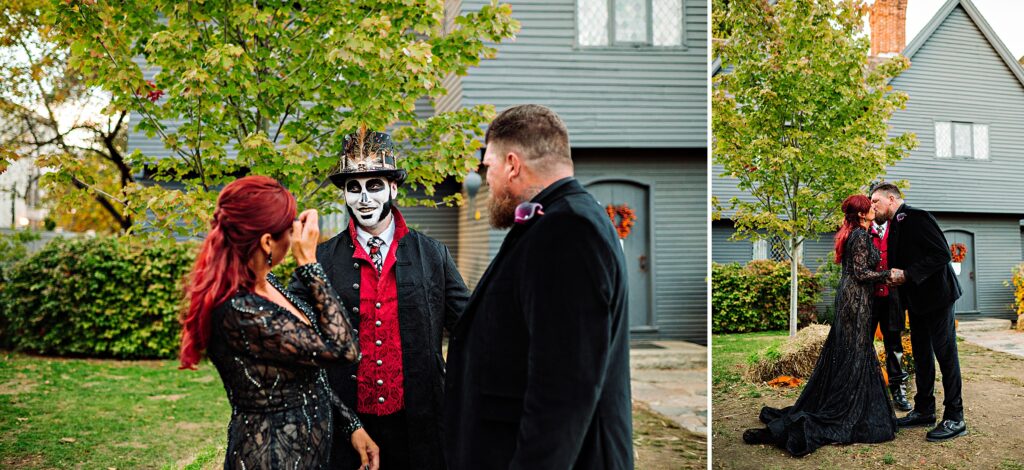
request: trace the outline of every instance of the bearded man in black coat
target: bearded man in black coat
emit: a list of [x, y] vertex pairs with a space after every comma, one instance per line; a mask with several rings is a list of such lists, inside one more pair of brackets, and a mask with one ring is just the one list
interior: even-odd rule
[[951, 252], [947, 241], [935, 218], [928, 212], [905, 204], [900, 189], [891, 183], [881, 183], [871, 189], [871, 198], [878, 223], [889, 221], [888, 249], [889, 267], [902, 270], [903, 274], [890, 280], [893, 285], [899, 285], [900, 303], [908, 308], [911, 333], [911, 343], [916, 365], [914, 409], [907, 415], [897, 420], [899, 427], [931, 426], [936, 422], [934, 388], [936, 359], [941, 372], [944, 397], [943, 420], [925, 435], [928, 441], [943, 441], [964, 435], [967, 431], [963, 413], [962, 384], [955, 331], [954, 304], [963, 292], [951, 265]]
[[503, 111], [488, 127], [484, 162], [490, 195], [490, 223], [497, 228], [511, 228], [454, 329], [449, 346], [445, 421], [447, 458], [451, 469], [632, 469], [630, 381], [626, 267], [616, 232], [600, 204], [574, 179], [566, 126], [552, 110], [536, 105], [522, 105]]

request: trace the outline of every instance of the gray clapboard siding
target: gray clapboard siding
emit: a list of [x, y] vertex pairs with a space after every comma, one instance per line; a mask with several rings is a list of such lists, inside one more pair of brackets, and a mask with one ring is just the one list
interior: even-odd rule
[[[990, 42], [962, 5], [957, 5], [911, 57], [912, 66], [889, 83], [895, 88], [907, 92], [910, 98], [906, 109], [896, 113], [890, 123], [893, 135], [909, 130], [917, 134], [920, 146], [888, 171], [887, 180], [907, 179], [910, 183], [908, 194], [917, 204], [949, 212], [973, 212], [1011, 214], [1024, 214], [1024, 191], [1020, 190], [1024, 174], [1024, 86], [1011, 68], [1019, 65], [1006, 63], [995, 50], [1003, 45]], [[989, 124], [990, 160], [984, 161], [954, 158], [940, 159], [935, 157], [934, 121], [963, 121]]]
[[[507, 230], [497, 230], [490, 228], [488, 220], [489, 214], [487, 203], [489, 196], [489, 187], [484, 185], [472, 200], [467, 200], [459, 209], [457, 222], [459, 229], [458, 233], [459, 255], [457, 262], [460, 272], [470, 289], [474, 289], [499, 248]], [[469, 196], [463, 191], [464, 198]], [[477, 211], [481, 217], [476, 218]]]
[[445, 244], [451, 253], [454, 259], [458, 259], [459, 243], [458, 226], [456, 222], [459, 211], [458, 207], [427, 207], [417, 206], [401, 208], [402, 213], [410, 227]]
[[[513, 16], [522, 22], [522, 29], [515, 40], [499, 44], [497, 60], [484, 60], [465, 77], [452, 77], [445, 85], [451, 96], [436, 100], [437, 109], [444, 111], [479, 104], [493, 104], [499, 111], [526, 102], [548, 105], [567, 122], [574, 148], [636, 147], [659, 148], [677, 147], [706, 148], [707, 1], [685, 0], [684, 5], [684, 48], [581, 48], [575, 46], [575, 0], [553, 1], [512, 1]], [[486, 3], [480, 0], [456, 2], [450, 0], [445, 8], [474, 12]]]
[[1011, 279], [1013, 267], [1018, 264], [1021, 257], [1021, 247], [1018, 238], [1020, 219], [1016, 216], [972, 215], [937, 213], [936, 218], [944, 231], [958, 229], [974, 233], [974, 256], [977, 281], [977, 301], [980, 312], [987, 316], [998, 316], [1012, 319], [1016, 317], [1011, 310], [1013, 299], [1013, 289], [1003, 284]]
[[753, 258], [753, 244], [748, 240], [733, 241], [729, 239], [734, 232], [733, 224], [729, 220], [717, 221], [712, 223], [711, 245], [712, 247], [712, 261], [719, 264], [736, 263], [745, 264]]

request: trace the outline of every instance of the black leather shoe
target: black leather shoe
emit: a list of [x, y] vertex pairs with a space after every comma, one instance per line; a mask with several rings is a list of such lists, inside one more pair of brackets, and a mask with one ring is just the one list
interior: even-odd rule
[[897, 419], [897, 424], [899, 428], [915, 427], [930, 426], [935, 424], [936, 418], [934, 414], [929, 414], [927, 415], [921, 414], [915, 410], [910, 412], [906, 416]]
[[964, 421], [956, 421], [945, 419], [940, 422], [935, 428], [927, 433], [926, 439], [931, 442], [939, 442], [948, 440], [967, 434], [967, 428]]
[[911, 411], [912, 407], [906, 396], [906, 386], [901, 384], [890, 388], [892, 395], [893, 406], [900, 411]]

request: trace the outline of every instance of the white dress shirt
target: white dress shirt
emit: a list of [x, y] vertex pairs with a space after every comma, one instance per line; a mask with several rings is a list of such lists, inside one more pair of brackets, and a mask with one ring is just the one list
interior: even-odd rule
[[878, 224], [874, 222], [873, 223], [874, 228], [878, 234], [879, 238], [884, 238], [886, 230], [887, 230], [888, 226], [888, 221], [885, 222], [881, 224]]
[[[389, 249], [393, 242], [396, 229], [394, 217], [392, 217], [388, 226], [378, 237], [382, 239], [384, 243], [380, 246], [381, 259], [386, 260]], [[369, 254], [368, 242], [374, 235], [362, 229], [362, 227], [356, 223], [357, 240], [367, 254]]]

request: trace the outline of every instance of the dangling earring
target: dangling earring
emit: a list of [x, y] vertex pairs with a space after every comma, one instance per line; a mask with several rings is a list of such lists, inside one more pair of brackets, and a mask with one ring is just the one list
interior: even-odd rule
[[272, 252], [271, 252], [267, 254], [267, 262], [268, 266], [272, 266], [273, 265], [272, 260]]

